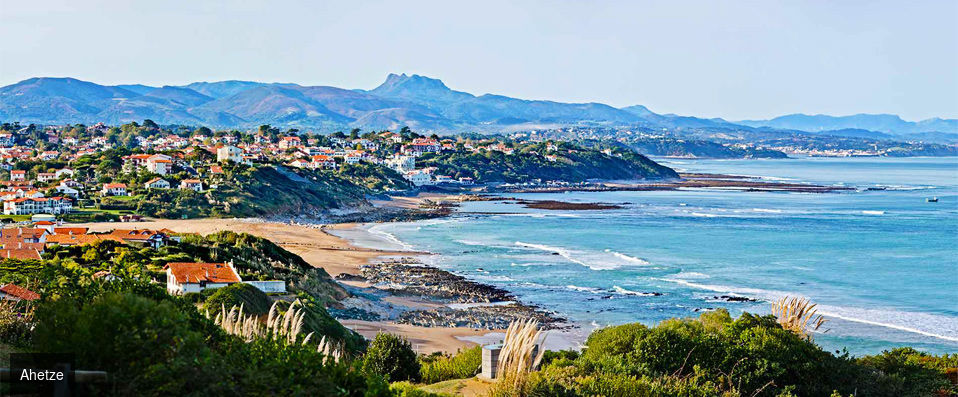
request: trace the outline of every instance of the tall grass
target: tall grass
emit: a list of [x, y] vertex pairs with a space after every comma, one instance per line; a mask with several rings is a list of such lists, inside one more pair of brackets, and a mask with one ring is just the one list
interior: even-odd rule
[[[301, 333], [303, 322], [307, 312], [300, 301], [296, 300], [289, 307], [285, 313], [281, 313], [277, 307], [278, 301], [273, 303], [269, 310], [265, 322], [261, 322], [256, 315], [245, 315], [243, 304], [238, 307], [234, 305], [227, 311], [224, 305], [212, 320], [218, 325], [228, 333], [240, 337], [248, 343], [257, 338], [269, 338], [291, 344], [297, 343]], [[339, 361], [343, 355], [343, 347], [324, 336], [323, 336], [317, 346], [317, 351], [333, 361]], [[311, 332], [302, 339], [301, 344], [307, 345], [315, 333]], [[210, 314], [208, 310], [205, 317], [210, 318]]]
[[544, 332], [539, 329], [538, 321], [532, 319], [513, 321], [507, 329], [498, 360], [496, 373], [497, 383], [490, 390], [489, 395], [494, 396], [523, 396], [529, 394], [529, 376], [532, 370], [536, 368], [541, 361], [545, 349], [540, 347], [537, 354], [536, 349], [544, 338]]
[[822, 316], [817, 313], [816, 304], [812, 304], [809, 299], [785, 296], [771, 305], [772, 314], [776, 316], [779, 324], [784, 328], [804, 337], [809, 340], [812, 338], [811, 332], [819, 329], [827, 320]]

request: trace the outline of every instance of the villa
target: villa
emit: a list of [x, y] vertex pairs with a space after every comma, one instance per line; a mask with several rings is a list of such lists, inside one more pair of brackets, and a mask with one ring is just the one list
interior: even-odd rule
[[163, 267], [167, 273], [167, 292], [173, 295], [181, 295], [187, 293], [197, 293], [210, 288], [219, 288], [242, 282], [242, 280], [231, 263], [198, 263], [172, 262]]

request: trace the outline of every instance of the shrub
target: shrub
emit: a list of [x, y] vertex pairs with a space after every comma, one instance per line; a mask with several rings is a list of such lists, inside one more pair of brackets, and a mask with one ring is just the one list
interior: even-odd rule
[[823, 350], [803, 335], [783, 329], [773, 316], [758, 316], [746, 313], [734, 320], [723, 310], [703, 314], [699, 319], [667, 320], [652, 328], [637, 324], [629, 324], [598, 330], [588, 337], [584, 351], [578, 359], [565, 358], [554, 360], [542, 371], [531, 378], [532, 389], [548, 390], [555, 395], [565, 389], [586, 395], [748, 395], [752, 396], [853, 394], [875, 396], [930, 395], [947, 386], [946, 369], [957, 357], [946, 356], [939, 358], [910, 351], [894, 351], [881, 356], [854, 360], [845, 354], [836, 356]]
[[268, 296], [263, 292], [251, 285], [243, 283], [238, 283], [217, 289], [206, 300], [204, 307], [212, 313], [219, 312], [224, 306], [227, 310], [234, 306], [238, 307], [242, 304], [244, 313], [259, 315], [264, 314], [268, 312], [272, 303]]
[[71, 352], [75, 354], [76, 365], [83, 369], [108, 371], [118, 388], [119, 394], [131, 394], [138, 390], [150, 390], [164, 387], [165, 377], [178, 381], [188, 390], [202, 383], [204, 363], [209, 361], [209, 350], [204, 343], [205, 335], [190, 327], [190, 318], [169, 302], [158, 302], [135, 295], [108, 293], [82, 308], [75, 301], [66, 299], [40, 307], [37, 313], [37, 325], [34, 335], [34, 346], [47, 352]]
[[872, 368], [886, 375], [883, 380], [883, 387], [894, 391], [901, 396], [923, 396], [928, 391], [938, 391], [940, 395], [958, 395], [958, 377], [953, 376], [958, 369], [958, 354], [947, 354], [940, 356], [935, 356], [918, 351], [912, 348], [898, 348], [890, 351], [885, 351], [878, 355], [862, 357], [857, 361], [867, 367]]
[[31, 336], [33, 325], [33, 316], [34, 312], [33, 308], [29, 303], [24, 301], [0, 300], [0, 341], [14, 345], [23, 345], [28, 342]]
[[446, 394], [439, 394], [421, 390], [414, 385], [406, 381], [395, 382], [390, 385], [390, 391], [397, 397], [446, 397]]
[[460, 352], [453, 356], [439, 354], [430, 356], [426, 356], [421, 359], [421, 367], [420, 372], [421, 382], [428, 384], [454, 379], [459, 379], [468, 378], [474, 376], [478, 373], [481, 363], [481, 346], [477, 346]]
[[363, 366], [367, 373], [379, 374], [391, 381], [419, 381], [420, 365], [410, 344], [406, 339], [396, 335], [380, 332], [370, 344], [364, 356]]

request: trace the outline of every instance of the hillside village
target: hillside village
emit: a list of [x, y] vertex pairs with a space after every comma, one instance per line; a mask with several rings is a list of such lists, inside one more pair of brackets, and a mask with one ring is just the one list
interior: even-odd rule
[[[438, 185], [447, 188], [468, 188], [480, 182], [494, 182], [486, 175], [485, 181], [478, 181], [483, 170], [466, 172], [455, 166], [456, 174], [445, 174], [436, 166], [422, 166], [418, 159], [453, 154], [461, 155], [498, 153], [509, 157], [523, 147], [523, 162], [534, 157], [538, 163], [565, 166], [574, 162], [564, 157], [584, 150], [559, 141], [526, 142], [496, 137], [424, 137], [405, 128], [399, 131], [353, 132], [321, 135], [290, 130], [283, 132], [267, 125], [251, 131], [213, 131], [204, 127], [196, 129], [164, 129], [147, 119], [143, 124], [131, 123], [117, 127], [104, 125], [25, 126], [4, 123], [0, 129], [0, 197], [7, 220], [25, 221], [24, 215], [43, 214], [58, 216], [79, 212], [92, 213], [95, 209], [123, 220], [135, 220], [138, 215], [122, 211], [135, 201], [132, 197], [164, 191], [206, 194], [237, 181], [228, 175], [231, 169], [247, 170], [268, 167], [281, 169], [339, 173], [348, 177], [359, 176], [376, 191], [385, 192]], [[378, 175], [395, 175], [394, 181], [378, 183], [369, 179], [390, 179]], [[539, 178], [512, 182], [543, 183]], [[622, 157], [607, 149], [603, 155]], [[372, 168], [364, 171], [350, 171], [363, 166]]]

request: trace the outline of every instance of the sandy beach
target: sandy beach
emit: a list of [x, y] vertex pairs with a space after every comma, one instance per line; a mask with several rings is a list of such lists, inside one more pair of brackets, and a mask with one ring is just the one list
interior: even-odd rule
[[[384, 256], [404, 256], [426, 254], [421, 252], [380, 250], [354, 246], [348, 241], [323, 230], [357, 228], [359, 224], [338, 224], [319, 226], [264, 221], [259, 219], [199, 219], [177, 220], [151, 219], [143, 222], [129, 223], [111, 222], [78, 224], [70, 226], [88, 227], [90, 231], [103, 232], [115, 229], [168, 229], [181, 233], [196, 233], [204, 235], [226, 230], [247, 233], [267, 239], [300, 256], [311, 265], [322, 268], [333, 277], [341, 273], [357, 274], [361, 266], [369, 264]], [[379, 332], [383, 331], [401, 335], [408, 338], [418, 352], [427, 354], [437, 351], [454, 353], [458, 350], [476, 345], [476, 343], [458, 338], [477, 338], [491, 331], [451, 327], [421, 327], [385, 321], [342, 320], [343, 324], [368, 338], [372, 338]], [[384, 301], [405, 306], [432, 307], [436, 303], [422, 302], [406, 297], [392, 296], [384, 298]], [[369, 287], [364, 283], [342, 282], [354, 287]], [[400, 205], [411, 205], [408, 200], [404, 200]]]

